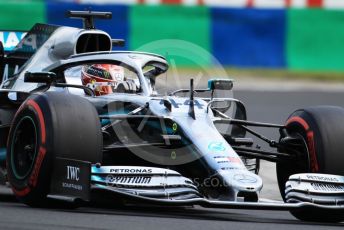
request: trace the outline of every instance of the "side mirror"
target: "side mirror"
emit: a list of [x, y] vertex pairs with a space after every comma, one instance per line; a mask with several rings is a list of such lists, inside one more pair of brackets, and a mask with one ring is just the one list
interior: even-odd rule
[[218, 90], [231, 90], [233, 87], [233, 80], [229, 79], [211, 79], [209, 80], [208, 81], [208, 87], [211, 91]]
[[126, 42], [125, 41], [124, 39], [112, 39], [112, 45], [115, 47], [124, 47]]
[[24, 82], [35, 83], [41, 83], [50, 84], [54, 81], [56, 80], [56, 74], [52, 72], [26, 72], [24, 76]]
[[223, 100], [225, 101], [215, 101], [211, 104], [211, 108], [214, 109], [215, 109], [223, 113], [226, 113], [231, 107], [232, 103], [233, 102], [229, 101]]

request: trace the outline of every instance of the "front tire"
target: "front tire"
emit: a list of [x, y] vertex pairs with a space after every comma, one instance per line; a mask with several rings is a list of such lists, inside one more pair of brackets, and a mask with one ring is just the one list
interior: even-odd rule
[[[302, 154], [297, 161], [291, 162], [277, 163], [277, 177], [280, 190], [282, 197], [285, 201], [285, 185], [290, 175], [298, 173], [319, 173], [340, 175], [344, 175], [344, 143], [343, 139], [344, 131], [344, 109], [340, 107], [328, 106], [319, 106], [298, 110], [291, 114], [286, 123], [286, 128], [289, 135], [295, 137], [301, 137], [303, 145], [299, 150]], [[337, 212], [315, 210], [303, 211], [293, 211], [291, 212], [296, 218], [307, 221], [328, 222], [338, 222], [344, 220], [344, 215]]]
[[10, 131], [7, 146], [7, 152], [6, 162], [7, 166], [8, 180], [16, 197], [22, 202], [28, 205], [38, 207], [47, 205], [47, 195], [50, 189], [50, 184], [54, 161], [55, 157], [62, 157], [72, 159], [89, 161], [93, 163], [100, 162], [102, 157], [101, 153], [102, 149], [102, 138], [100, 124], [96, 110], [87, 100], [77, 96], [68, 94], [53, 92], [49, 92], [42, 94], [32, 95], [24, 102], [15, 115]]

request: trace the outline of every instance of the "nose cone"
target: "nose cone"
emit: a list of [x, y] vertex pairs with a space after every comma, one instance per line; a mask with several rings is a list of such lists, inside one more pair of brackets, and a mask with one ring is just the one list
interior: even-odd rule
[[245, 194], [256, 194], [258, 197], [258, 194], [261, 190], [263, 186], [262, 179], [258, 176], [246, 170], [240, 170], [226, 171], [220, 170], [219, 174], [222, 178], [225, 185], [228, 186], [229, 190], [231, 190], [233, 195], [235, 196], [234, 199], [237, 200], [238, 195]]

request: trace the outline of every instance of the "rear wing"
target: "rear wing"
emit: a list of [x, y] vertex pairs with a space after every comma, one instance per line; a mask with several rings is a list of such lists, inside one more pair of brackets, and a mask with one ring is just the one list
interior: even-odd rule
[[0, 42], [2, 42], [4, 49], [5, 54], [6, 54], [13, 50], [22, 39], [28, 33], [25, 31], [14, 31], [4, 30], [0, 30]]
[[[19, 65], [14, 65], [11, 69], [8, 63], [7, 56], [10, 53], [15, 49], [22, 39], [26, 36], [27, 32], [26, 31], [22, 31], [14, 30], [16, 31], [4, 30], [0, 30], [0, 84], [5, 80], [8, 78], [10, 72], [12, 74], [18, 71]], [[12, 69], [12, 71], [9, 70]]]
[[4, 80], [8, 79], [9, 72], [13, 73], [18, 71], [19, 65], [15, 65], [12, 69], [14, 69], [11, 71], [9, 70], [10, 68], [6, 59], [7, 55], [12, 52], [15, 48], [25, 36], [28, 33], [24, 31], [18, 31], [0, 30], [0, 85]]
[[28, 31], [16, 31], [0, 30], [0, 41], [3, 46], [0, 63], [0, 84], [17, 73], [20, 67], [25, 64], [27, 60], [29, 60], [44, 43], [49, 39], [52, 34], [59, 26], [50, 25], [37, 23]]

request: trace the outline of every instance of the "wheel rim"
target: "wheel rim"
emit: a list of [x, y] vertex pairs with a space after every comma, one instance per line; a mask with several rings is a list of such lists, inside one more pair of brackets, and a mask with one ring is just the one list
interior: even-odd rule
[[37, 128], [35, 123], [31, 117], [25, 115], [18, 123], [14, 131], [13, 137], [11, 145], [11, 164], [14, 175], [17, 179], [23, 179], [27, 177], [30, 173], [33, 167], [37, 151]]

